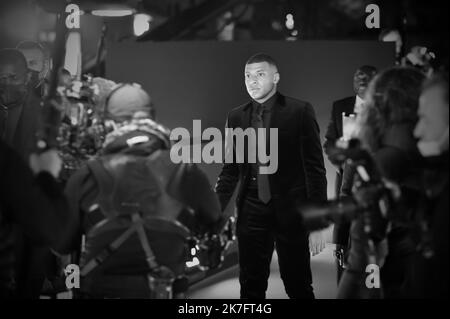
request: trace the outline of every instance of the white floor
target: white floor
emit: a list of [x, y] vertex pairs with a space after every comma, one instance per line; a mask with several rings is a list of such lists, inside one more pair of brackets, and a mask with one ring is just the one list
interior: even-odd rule
[[[238, 270], [237, 266], [230, 269], [208, 279], [191, 289], [187, 298], [194, 299], [235, 299], [239, 298], [239, 291]], [[311, 258], [311, 265], [313, 276], [313, 285], [316, 298], [321, 299], [334, 299], [337, 293], [336, 274], [336, 270], [332, 253], [335, 245], [327, 245], [325, 249], [318, 255]], [[280, 277], [276, 252], [274, 254], [271, 265], [271, 274], [269, 280], [267, 295], [267, 299], [287, 299], [283, 284]]]

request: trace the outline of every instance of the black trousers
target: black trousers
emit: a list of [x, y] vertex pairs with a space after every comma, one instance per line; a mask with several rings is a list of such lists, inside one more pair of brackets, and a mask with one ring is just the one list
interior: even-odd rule
[[241, 288], [240, 293], [242, 299], [265, 299], [270, 271], [270, 265], [274, 248], [277, 250], [280, 273], [287, 295], [291, 298], [314, 299], [312, 284], [312, 277], [310, 265], [310, 257], [308, 237], [308, 233], [303, 229], [300, 217], [293, 211], [293, 207], [286, 206], [285, 203], [277, 203], [272, 200], [267, 204], [262, 203], [258, 198], [256, 189], [248, 189], [237, 218], [237, 235], [239, 251], [239, 260], [240, 270], [239, 279]]
[[367, 236], [364, 232], [362, 220], [357, 219], [352, 222], [351, 231], [351, 246], [348, 258], [348, 264], [342, 277], [339, 285], [338, 294], [338, 299], [377, 299], [381, 298], [390, 299], [407, 298], [410, 293], [406, 290], [409, 286], [409, 281], [415, 254], [415, 246], [413, 242], [408, 229], [394, 226], [387, 237], [387, 242], [388, 248], [384, 263], [380, 269], [380, 274], [381, 288], [368, 288], [366, 285], [366, 279], [368, 275], [366, 268], [368, 264], [367, 245]]

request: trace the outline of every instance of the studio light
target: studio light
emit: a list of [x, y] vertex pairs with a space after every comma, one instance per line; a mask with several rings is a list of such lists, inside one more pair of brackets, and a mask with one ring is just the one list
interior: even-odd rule
[[91, 14], [96, 16], [107, 17], [121, 17], [128, 16], [134, 14], [134, 11], [131, 9], [109, 9], [105, 10], [92, 10]]
[[285, 26], [286, 24], [287, 29], [291, 30], [294, 29], [294, 16], [291, 14], [287, 14], [286, 17], [286, 21]]
[[81, 36], [79, 32], [71, 32], [68, 36], [66, 42], [66, 53], [64, 67], [66, 69], [70, 72], [72, 76], [80, 76], [82, 68], [81, 63], [82, 59]]
[[152, 18], [150, 15], [143, 13], [139, 13], [134, 15], [134, 24], [133, 22], [135, 36], [140, 36], [146, 32], [149, 31]]

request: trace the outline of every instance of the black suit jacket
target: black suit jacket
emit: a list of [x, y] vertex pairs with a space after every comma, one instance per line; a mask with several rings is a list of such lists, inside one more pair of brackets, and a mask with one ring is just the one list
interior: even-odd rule
[[[307, 102], [297, 100], [277, 93], [276, 102], [271, 112], [270, 128], [278, 128], [278, 170], [273, 174], [269, 175], [269, 180], [272, 198], [275, 202], [281, 200], [308, 201], [315, 201], [319, 202], [327, 200], [327, 186], [323, 155], [320, 140], [319, 129], [312, 106]], [[241, 181], [237, 199], [237, 209], [241, 206], [243, 192], [246, 188], [250, 177], [250, 166], [245, 159], [244, 163], [225, 163], [219, 176], [215, 188], [223, 210], [227, 205], [238, 182]], [[252, 101], [234, 109], [227, 115], [227, 128], [240, 128], [245, 129], [251, 127]]]
[[[324, 146], [325, 153], [329, 156], [329, 151], [331, 147], [333, 147], [338, 139], [343, 136], [342, 117], [342, 113], [344, 113], [348, 116], [354, 113], [354, 107], [356, 99], [356, 96], [350, 96], [334, 102], [332, 107], [331, 118], [326, 131]], [[336, 224], [333, 231], [333, 242], [342, 245], [346, 245], [349, 237], [350, 223], [343, 223], [339, 224]], [[335, 196], [338, 197], [341, 189], [343, 169], [336, 163], [335, 163], [329, 158], [331, 163], [336, 166], [337, 170], [335, 182]]]

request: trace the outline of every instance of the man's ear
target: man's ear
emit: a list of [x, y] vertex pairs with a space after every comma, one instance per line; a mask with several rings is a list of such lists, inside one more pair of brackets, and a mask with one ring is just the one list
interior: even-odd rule
[[273, 80], [274, 84], [278, 84], [278, 83], [280, 80], [280, 75], [277, 71], [274, 75], [274, 79]]

